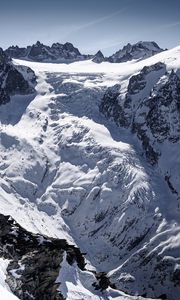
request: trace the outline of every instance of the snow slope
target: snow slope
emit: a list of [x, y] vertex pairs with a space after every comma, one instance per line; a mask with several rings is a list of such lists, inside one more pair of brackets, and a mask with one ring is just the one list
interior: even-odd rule
[[9, 261], [1, 258], [0, 261], [0, 291], [1, 299], [6, 300], [18, 300], [18, 298], [12, 294], [9, 290], [9, 288], [5, 281], [6, 277], [6, 269], [8, 265]]
[[[90, 61], [82, 61], [67, 65], [63, 64], [37, 63], [18, 60], [13, 60], [16, 65], [24, 65], [33, 69], [36, 74], [38, 83], [36, 87], [37, 94], [34, 98], [15, 96], [11, 98], [11, 102], [0, 107], [0, 157], [0, 192], [1, 196], [0, 209], [1, 213], [12, 215], [17, 222], [27, 229], [33, 232], [38, 232], [54, 237], [65, 238], [71, 243], [76, 243], [86, 255], [88, 268], [107, 272], [118, 288], [132, 295], [142, 295], [146, 292], [148, 297], [158, 297], [162, 294], [167, 294], [170, 300], [175, 300], [178, 289], [170, 278], [179, 268], [179, 251], [180, 237], [179, 214], [170, 214], [171, 194], [166, 184], [156, 168], [149, 165], [142, 155], [142, 150], [137, 141], [128, 130], [117, 128], [113, 122], [109, 121], [99, 113], [100, 102], [107, 87], [120, 83], [123, 88], [127, 87], [129, 77], [138, 72], [145, 66], [151, 65], [160, 61], [166, 64], [167, 70], [180, 69], [180, 47], [171, 50], [166, 51], [140, 62], [134, 61], [118, 64], [105, 63], [97, 64]], [[122, 294], [118, 291], [111, 294], [97, 295], [90, 287], [82, 288], [82, 281], [88, 281], [88, 273], [80, 280], [66, 286], [68, 299], [76, 299], [76, 285], [81, 290], [79, 295], [85, 299], [124, 299]], [[69, 266], [64, 265], [62, 270], [66, 275], [76, 271], [68, 270]], [[65, 281], [60, 288], [64, 290]]]

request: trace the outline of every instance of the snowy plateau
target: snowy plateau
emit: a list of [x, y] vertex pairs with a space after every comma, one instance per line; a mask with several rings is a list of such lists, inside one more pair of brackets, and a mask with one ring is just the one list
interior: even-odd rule
[[180, 45], [174, 49], [143, 54], [140, 58], [135, 46], [135, 56], [124, 62], [103, 61], [102, 53], [99, 53], [101, 60], [96, 62], [92, 57], [69, 63], [43, 62], [14, 58], [10, 59], [2, 50], [0, 54], [0, 237], [0, 299], [5, 300], [63, 300], [130, 300], [159, 299], [178, 300], [180, 296], [180, 131]]

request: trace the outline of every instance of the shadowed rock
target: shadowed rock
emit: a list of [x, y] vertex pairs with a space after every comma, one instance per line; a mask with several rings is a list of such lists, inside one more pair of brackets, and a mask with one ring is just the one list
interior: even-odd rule
[[[26, 95], [30, 94], [35, 93], [34, 86], [36, 82], [35, 74], [34, 73], [30, 68], [19, 66], [14, 66], [11, 60], [1, 48], [0, 49], [0, 104], [5, 104], [10, 101], [10, 96], [18, 94], [22, 95]], [[30, 80], [25, 79], [23, 75], [27, 75], [27, 78], [30, 78]]]
[[85, 263], [84, 258], [80, 251], [77, 247], [70, 245], [63, 239], [58, 239], [50, 238], [37, 234], [30, 233], [24, 229], [9, 216], [0, 215], [0, 255], [4, 258], [11, 259], [7, 269], [7, 276], [6, 280], [13, 293], [23, 300], [37, 299], [38, 300], [63, 300], [63, 297], [57, 289], [61, 283], [56, 283], [60, 268], [60, 264], [63, 259], [64, 253], [66, 253], [67, 260], [70, 265], [76, 262], [81, 271], [85, 269]]

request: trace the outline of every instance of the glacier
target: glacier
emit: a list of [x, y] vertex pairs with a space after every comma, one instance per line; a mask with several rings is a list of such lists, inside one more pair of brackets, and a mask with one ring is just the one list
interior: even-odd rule
[[[117, 125], [112, 115], [109, 119], [98, 110], [105, 92], [120, 85], [123, 100], [130, 79], [133, 75], [138, 74], [143, 68], [160, 62], [164, 64], [167, 72], [173, 71], [180, 76], [180, 46], [139, 61], [135, 60], [119, 63], [104, 62], [97, 64], [91, 60], [81, 61], [68, 64], [44, 63], [13, 59], [14, 67], [24, 66], [33, 69], [37, 79], [36, 93], [32, 95], [14, 95], [8, 103], [0, 106], [0, 192], [0, 213], [11, 216], [24, 228], [30, 232], [60, 239], [66, 239], [69, 244], [78, 246], [85, 255], [86, 263], [86, 271], [79, 270], [76, 264], [69, 266], [64, 257], [59, 274], [59, 290], [66, 299], [123, 299], [161, 298], [165, 294], [169, 300], [176, 300], [179, 292], [180, 262], [179, 252], [180, 248], [179, 201], [179, 187], [180, 169], [179, 140], [172, 145], [168, 140], [161, 147], [161, 156], [156, 165], [152, 165], [146, 158], [144, 151], [137, 137], [130, 129]], [[96, 291], [91, 287], [94, 280], [93, 270], [105, 272], [117, 289], [109, 287], [105, 292]], [[177, 194], [172, 192], [164, 177], [168, 170], [173, 174], [171, 179], [177, 190]], [[153, 76], [147, 79], [151, 86], [153, 80], [158, 81], [162, 74], [158, 73], [157, 79]], [[3, 299], [18, 299], [12, 294]], [[4, 279], [1, 279], [1, 288], [4, 292]], [[2, 266], [5, 275], [4, 260]]]

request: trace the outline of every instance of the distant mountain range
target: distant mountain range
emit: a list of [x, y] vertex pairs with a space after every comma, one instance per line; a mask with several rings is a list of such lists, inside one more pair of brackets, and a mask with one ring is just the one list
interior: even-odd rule
[[100, 50], [94, 55], [89, 55], [81, 54], [79, 50], [70, 43], [61, 44], [59, 43], [54, 43], [50, 46], [45, 45], [37, 41], [37, 43], [30, 46], [24, 47], [12, 46], [5, 50], [5, 52], [9, 57], [15, 58], [35, 61], [42, 62], [64, 62], [69, 63], [75, 61], [91, 59], [96, 63], [100, 63], [106, 61], [114, 63], [126, 62], [134, 59], [138, 60], [146, 58], [163, 51], [163, 49], [158, 46], [155, 42], [143, 42], [141, 41], [137, 43], [132, 45], [129, 43], [121, 49], [109, 57], [105, 57]]

